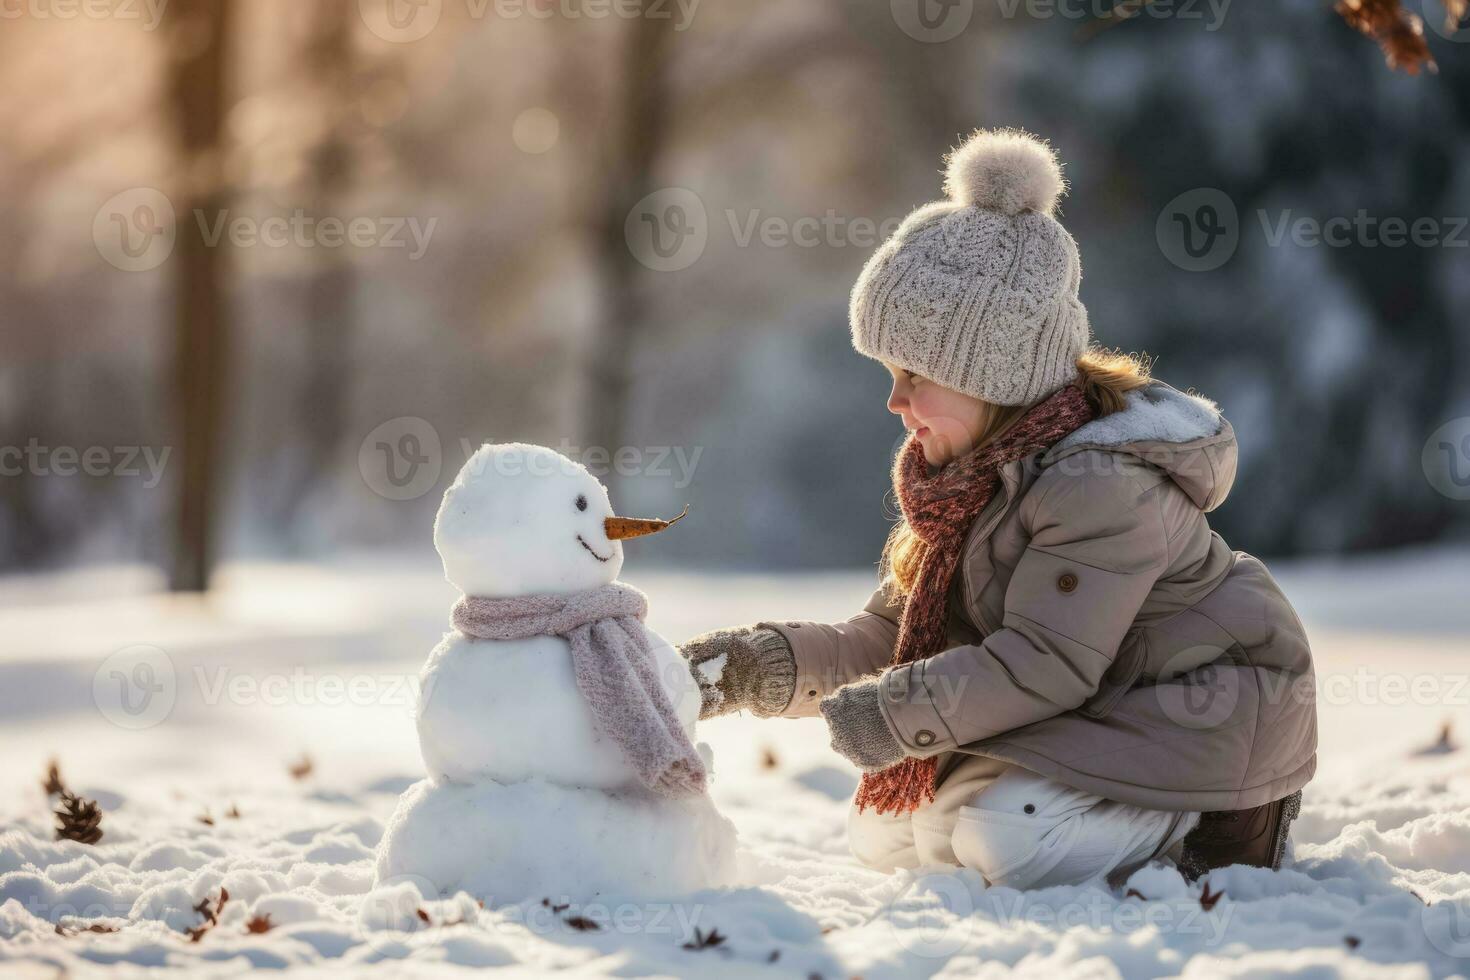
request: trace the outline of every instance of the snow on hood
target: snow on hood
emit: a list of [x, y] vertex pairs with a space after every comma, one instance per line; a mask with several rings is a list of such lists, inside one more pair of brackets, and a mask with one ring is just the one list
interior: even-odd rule
[[1085, 424], [1055, 444], [1041, 459], [1044, 466], [1076, 453], [1094, 449], [1132, 454], [1165, 471], [1203, 511], [1212, 510], [1223, 502], [1233, 484], [1237, 462], [1237, 447], [1233, 429], [1212, 400], [1183, 392], [1159, 381], [1125, 395], [1126, 409]]

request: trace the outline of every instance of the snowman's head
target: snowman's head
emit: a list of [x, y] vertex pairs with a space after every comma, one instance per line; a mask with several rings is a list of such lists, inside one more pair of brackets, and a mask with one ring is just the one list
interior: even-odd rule
[[616, 580], [623, 563], [622, 539], [659, 530], [672, 522], [631, 520], [615, 516], [605, 487], [584, 466], [548, 448], [529, 444], [485, 444], [471, 456], [445, 494], [436, 518], [434, 539], [445, 568], [446, 578], [468, 596], [501, 597], [542, 593], [566, 594], [595, 588]]

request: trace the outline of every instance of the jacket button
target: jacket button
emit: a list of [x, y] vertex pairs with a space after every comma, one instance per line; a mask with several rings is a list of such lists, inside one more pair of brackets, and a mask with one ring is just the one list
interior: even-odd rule
[[786, 627], [793, 629], [800, 628], [802, 624], [799, 622], [788, 622]]
[[1078, 577], [1074, 574], [1069, 572], [1061, 575], [1057, 581], [1057, 586], [1060, 591], [1064, 593], [1071, 593], [1077, 588], [1078, 582]]
[[915, 742], [921, 746], [928, 746], [934, 743], [935, 739], [934, 732], [927, 730], [919, 730], [915, 736]]
[[813, 698], [817, 696], [818, 692], [816, 689], [808, 690], [808, 697]]

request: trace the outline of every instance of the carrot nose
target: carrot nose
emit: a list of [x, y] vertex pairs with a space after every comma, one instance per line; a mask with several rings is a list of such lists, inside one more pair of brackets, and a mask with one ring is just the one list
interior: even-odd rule
[[605, 519], [604, 524], [606, 536], [611, 540], [626, 539], [659, 532], [672, 525], [686, 515], [688, 511], [687, 503], [682, 512], [672, 520], [667, 521], [655, 519], [638, 519], [613, 516]]

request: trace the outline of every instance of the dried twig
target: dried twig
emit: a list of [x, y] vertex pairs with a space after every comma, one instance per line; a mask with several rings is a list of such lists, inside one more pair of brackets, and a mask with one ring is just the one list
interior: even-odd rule
[[119, 932], [117, 927], [99, 923], [95, 923], [84, 926], [67, 926], [59, 922], [55, 925], [54, 930], [57, 935], [69, 938], [83, 932], [88, 932], [106, 934]]
[[198, 927], [185, 930], [191, 942], [198, 943], [207, 932], [218, 925], [220, 915], [229, 897], [227, 889], [222, 886], [218, 897], [212, 905], [208, 894], [194, 906], [193, 910], [203, 918], [204, 922]]
[[682, 949], [696, 951], [719, 947], [724, 943], [727, 937], [719, 933], [716, 928], [711, 928], [707, 934], [703, 932], [696, 926], [693, 931], [693, 939], [683, 944]]

